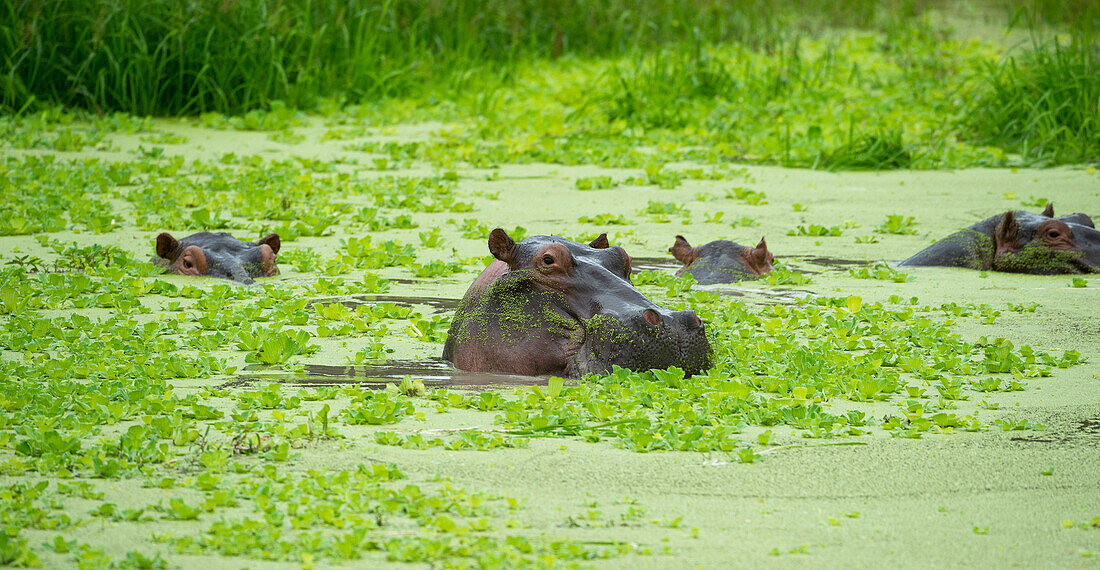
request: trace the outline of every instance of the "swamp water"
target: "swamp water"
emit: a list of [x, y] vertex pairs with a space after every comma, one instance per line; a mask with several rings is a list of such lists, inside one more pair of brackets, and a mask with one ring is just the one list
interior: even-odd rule
[[[620, 181], [639, 172], [586, 166], [502, 165], [499, 169], [458, 169], [449, 194], [471, 211], [408, 211], [408, 221], [373, 231], [353, 213], [372, 206], [364, 192], [327, 189], [327, 204], [348, 204], [340, 223], [313, 235], [284, 239], [279, 275], [247, 287], [170, 275], [152, 279], [205, 292], [183, 297], [139, 295], [147, 315], [100, 308], [41, 308], [41, 316], [133, 316], [136, 324], [173, 320], [189, 323], [171, 335], [181, 343], [209, 336], [212, 349], [180, 348], [181, 353], [224, 358], [232, 374], [197, 374], [168, 380], [175, 396], [193, 399], [177, 417], [184, 429], [169, 458], [149, 462], [126, 477], [78, 478], [94, 491], [65, 497], [63, 513], [92, 523], [56, 531], [30, 527], [21, 534], [48, 565], [67, 565], [72, 558], [37, 546], [60, 534], [121, 560], [128, 551], [157, 552], [175, 565], [274, 567], [302, 563], [301, 552], [321, 551], [336, 561], [334, 541], [346, 532], [295, 519], [321, 535], [314, 547], [281, 519], [300, 497], [269, 502], [254, 493], [257, 478], [298, 482], [288, 488], [304, 489], [315, 476], [393, 462], [411, 485], [445, 497], [449, 486], [485, 497], [469, 502], [455, 491], [452, 510], [431, 511], [425, 518], [373, 514], [352, 524], [398, 559], [415, 536], [431, 540], [566, 540], [580, 550], [625, 552], [595, 565], [666, 567], [819, 566], [1096, 565], [1100, 530], [1078, 525], [1100, 516], [1100, 279], [1076, 288], [1069, 276], [1022, 276], [941, 269], [908, 269], [909, 280], [860, 279], [848, 272], [882, 262], [898, 262], [936, 239], [998, 211], [1023, 207], [1023, 200], [1052, 199], [1058, 211], [1100, 213], [1100, 178], [1094, 170], [961, 170], [952, 172], [833, 173], [765, 167], [704, 166], [724, 173], [721, 180], [686, 180], [679, 187], [623, 186], [612, 190], [577, 191], [576, 178], [608, 176]], [[714, 327], [723, 322], [741, 332], [723, 336], [725, 376], [688, 385], [688, 379], [635, 379], [552, 386], [549, 379], [460, 373], [439, 360], [441, 339], [457, 301], [482, 267], [486, 240], [464, 221], [529, 233], [587, 236], [604, 231], [637, 259], [636, 267], [669, 276], [678, 265], [665, 253], [676, 233], [698, 244], [719, 238], [754, 244], [763, 234], [780, 262], [813, 280], [799, 284], [763, 281], [685, 290], [667, 279], [640, 288], [661, 304], [699, 306]], [[398, 168], [371, 161], [382, 157], [345, 149], [318, 121], [295, 130], [305, 138], [298, 144], [274, 142], [266, 134], [200, 129], [174, 122], [157, 122], [157, 132], [185, 135], [188, 141], [167, 145], [163, 158], [142, 158], [136, 134], [111, 136], [112, 150], [94, 152], [101, 160], [163, 163], [180, 155], [185, 161], [216, 161], [230, 152], [268, 162], [299, 158], [333, 163], [307, 179], [347, 172], [360, 180], [443, 175], [436, 168]], [[367, 317], [367, 333], [336, 333], [307, 340], [317, 348], [288, 359], [286, 366], [253, 364], [227, 335], [239, 325], [217, 319], [249, 305], [266, 320], [333, 329], [389, 302], [388, 315]], [[150, 254], [158, 214], [173, 231], [187, 232], [179, 211], [142, 207], [139, 191], [149, 174], [110, 197], [118, 228], [103, 234], [62, 229], [49, 237], [67, 243], [117, 245], [141, 258]], [[900, 388], [850, 387], [848, 356], [865, 354], [859, 339], [891, 327], [890, 320], [909, 318], [884, 343], [907, 343], [908, 333], [943, 323], [947, 332], [909, 353], [925, 364], [903, 362]], [[989, 350], [968, 356], [976, 364], [996, 351], [998, 337], [1051, 354], [1061, 364], [1044, 366], [1049, 375], [977, 371], [969, 375], [935, 352], [934, 343], [987, 341]], [[418, 277], [407, 263], [344, 271], [334, 259], [353, 237], [413, 244], [417, 263], [458, 263], [457, 272], [433, 277]], [[131, 426], [159, 417], [150, 409], [92, 427], [80, 438], [84, 449], [105, 445], [102, 462]], [[47, 480], [66, 484], [55, 472], [20, 471], [43, 457], [4, 450], [5, 484]], [[0, 236], [1, 261], [56, 255], [32, 236]], [[877, 234], [874, 229], [891, 215], [913, 216], [915, 235]], [[228, 232], [256, 237], [271, 221], [230, 216]], [[382, 396], [385, 382], [423, 382], [423, 397]], [[627, 430], [634, 414], [614, 407], [623, 400], [658, 419], [649, 429]], [[289, 554], [280, 560], [278, 540], [246, 550], [231, 547], [282, 529]], [[370, 273], [389, 281], [388, 290], [357, 294], [346, 289]], [[257, 204], [269, 202], [262, 185], [235, 178], [236, 190]], [[800, 225], [842, 226], [841, 236], [786, 235]], [[731, 186], [749, 186], [768, 198], [753, 206], [726, 194]], [[668, 450], [661, 442], [675, 440], [690, 450], [690, 429], [701, 425], [702, 452]], [[578, 222], [578, 216], [617, 215], [632, 222], [614, 227]], [[832, 348], [810, 354], [818, 368], [794, 347], [829, 337]], [[846, 320], [881, 302], [891, 315], [884, 320]], [[788, 367], [829, 380], [788, 384], [782, 371]], [[705, 394], [741, 394], [744, 408], [726, 409]], [[355, 360], [372, 337], [393, 352]], [[141, 191], [171, 199], [190, 191], [186, 184]], [[431, 129], [395, 126], [384, 133], [387, 141]], [[705, 215], [751, 218], [753, 224], [705, 223]], [[643, 212], [647, 203], [676, 203], [673, 215]], [[88, 513], [108, 503], [138, 519]], [[322, 411], [337, 437], [316, 437]], [[311, 269], [296, 270], [307, 249], [320, 256]], [[737, 321], [729, 307], [742, 307], [761, 320]], [[379, 565], [387, 557], [368, 548], [358, 554]], [[183, 196], [188, 213], [201, 206], [201, 196]], [[331, 307], [333, 318], [319, 320], [312, 307]], [[439, 229], [436, 247], [419, 233]], [[824, 425], [807, 419], [862, 418]], [[1079, 351], [1087, 360], [1065, 361], [1067, 351]], [[815, 310], [814, 299], [842, 299]], [[225, 301], [202, 304], [216, 290]], [[78, 159], [84, 154], [58, 153], [58, 160]], [[383, 209], [383, 217], [402, 215], [400, 208]], [[330, 498], [349, 484], [332, 483]], [[35, 378], [8, 378], [6, 382], [41, 382]], [[82, 463], [71, 468], [81, 474], [93, 472]]]

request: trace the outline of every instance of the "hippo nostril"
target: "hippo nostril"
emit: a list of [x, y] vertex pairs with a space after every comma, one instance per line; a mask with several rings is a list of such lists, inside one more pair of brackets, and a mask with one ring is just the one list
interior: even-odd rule
[[702, 321], [694, 311], [688, 310], [674, 312], [674, 317], [679, 326], [688, 331], [694, 331], [702, 329], [703, 325]]
[[647, 321], [652, 325], [657, 325], [660, 319], [658, 313], [652, 309], [647, 309], [644, 311], [644, 315]]

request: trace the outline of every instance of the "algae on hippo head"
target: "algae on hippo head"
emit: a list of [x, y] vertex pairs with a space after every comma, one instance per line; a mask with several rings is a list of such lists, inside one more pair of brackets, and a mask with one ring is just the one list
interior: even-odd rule
[[605, 234], [585, 245], [555, 236], [534, 236], [517, 243], [499, 228], [490, 233], [489, 248], [497, 260], [490, 264], [469, 288], [456, 314], [442, 356], [462, 369], [538, 375], [547, 374], [576, 377], [589, 373], [610, 371], [614, 365], [636, 370], [677, 366], [693, 374], [709, 366], [710, 348], [701, 320], [691, 311], [671, 311], [655, 304], [630, 283], [630, 257], [622, 247], [610, 247]]
[[[546, 360], [556, 363], [567, 358], [560, 341], [584, 335], [581, 323], [558, 311], [564, 306], [564, 296], [561, 292], [535, 287], [533, 281], [521, 272], [504, 274], [478, 294], [465, 296], [456, 312], [444, 349], [443, 357], [454, 362], [458, 367], [473, 370], [483, 369], [532, 374], [546, 366]], [[470, 351], [464, 347], [482, 347], [486, 351]], [[537, 351], [530, 351], [531, 346], [542, 347]]]
[[978, 270], [992, 270], [995, 247], [992, 237], [984, 233], [969, 228], [964, 230], [951, 234], [899, 264], [905, 266], [933, 266], [956, 267]]
[[577, 356], [578, 370], [581, 374], [591, 372], [602, 373], [611, 371], [614, 366], [635, 370], [643, 370], [676, 366], [684, 370], [689, 375], [708, 369], [711, 363], [710, 344], [706, 335], [694, 333], [702, 327], [699, 319], [692, 311], [680, 311], [671, 318], [657, 319], [648, 326], [638, 327], [608, 315], [596, 315], [584, 322], [586, 341]]
[[1032, 242], [1018, 250], [1004, 253], [996, 256], [992, 268], [997, 271], [1043, 275], [1100, 273], [1100, 268], [1087, 262], [1084, 252], [1076, 250], [1066, 250], [1052, 249], [1042, 244]]
[[1100, 271], [1100, 234], [1094, 227], [1090, 217], [1082, 213], [1077, 213], [1055, 218], [1052, 203], [1039, 215], [1023, 211], [1011, 211], [985, 219], [930, 246], [900, 264], [904, 266], [944, 266], [1032, 274], [1093, 273]]

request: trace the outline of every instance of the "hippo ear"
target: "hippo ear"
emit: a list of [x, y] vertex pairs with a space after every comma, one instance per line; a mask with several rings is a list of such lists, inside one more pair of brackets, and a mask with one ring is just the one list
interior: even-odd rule
[[158, 257], [170, 260], [174, 260], [179, 255], [179, 242], [167, 232], [163, 232], [156, 237], [156, 253]]
[[1042, 216], [1054, 218], [1053, 202], [1048, 202], [1044, 210], [1041, 214]]
[[281, 246], [281, 239], [277, 233], [272, 233], [255, 242], [258, 245], [268, 245], [272, 249], [273, 253], [277, 254]]
[[501, 228], [495, 228], [490, 234], [488, 241], [489, 249], [493, 256], [497, 259], [510, 264], [515, 256], [516, 244], [512, 238]]
[[596, 249], [606, 249], [610, 247], [610, 245], [606, 233], [602, 233], [590, 243], [589, 242], [589, 246]]
[[772, 269], [772, 260], [774, 257], [768, 250], [765, 238], [763, 237], [754, 249], [753, 247], [748, 254], [751, 268], [759, 274], [769, 273]]
[[995, 254], [1009, 253], [1019, 249], [1018, 236], [1018, 226], [1013, 212], [1008, 210], [994, 231]]
[[687, 240], [682, 235], [676, 235], [674, 245], [667, 250], [679, 261], [689, 266], [698, 257], [697, 248], [693, 248]]

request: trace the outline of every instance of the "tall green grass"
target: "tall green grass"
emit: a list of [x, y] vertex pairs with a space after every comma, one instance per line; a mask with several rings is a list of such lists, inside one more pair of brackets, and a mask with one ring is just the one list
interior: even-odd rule
[[[1046, 16], [1025, 11], [1015, 14], [1035, 36], [1032, 45], [998, 61], [966, 56], [973, 49], [924, 18], [903, 17], [888, 11], [876, 25], [882, 35], [863, 38], [875, 44], [861, 51], [833, 43], [820, 44], [797, 34], [780, 35], [769, 47], [771, 57], [759, 58], [760, 50], [716, 59], [699, 38], [647, 54], [640, 54], [628, 65], [616, 66], [606, 82], [609, 94], [600, 99], [610, 119], [649, 129], [707, 128], [715, 137], [742, 149], [749, 158], [764, 151], [767, 160], [795, 166], [835, 169], [887, 169], [922, 167], [956, 160], [945, 156], [956, 141], [1018, 155], [1028, 164], [1058, 164], [1100, 161], [1100, 41], [1089, 31], [1100, 17], [1100, 4], [1095, 8], [1073, 13], [1083, 18], [1072, 27], [1050, 28], [1049, 21], [1070, 14], [1048, 7]], [[802, 43], [817, 44], [808, 51], [799, 48]], [[994, 164], [976, 156], [969, 160], [979, 163]], [[939, 126], [913, 128], [920, 123]]]
[[506, 75], [511, 64], [523, 58], [608, 55], [697, 39], [706, 42], [736, 41], [765, 49], [787, 30], [818, 23], [859, 26], [873, 18], [881, 3], [875, 0], [842, 0], [826, 3], [803, 0], [792, 2], [701, 0], [455, 0], [435, 3], [416, 0], [347, 1], [343, 0], [83, 0], [49, 1], [13, 0], [0, 6], [0, 106], [16, 111], [37, 100], [100, 111], [118, 110], [138, 114], [176, 115], [213, 111], [237, 113], [282, 100], [295, 107], [311, 107], [319, 97], [341, 96], [350, 101], [408, 95], [441, 86], [469, 86], [471, 75], [483, 70]]
[[1072, 30], [1080, 36], [1093, 37], [1100, 29], [1100, 4], [1093, 0], [997, 0], [1003, 10], [1011, 16], [1012, 21], [1010, 25], [1017, 25], [1022, 21], [1033, 31], [1040, 27], [1053, 27]]
[[1067, 43], [1052, 39], [1022, 54], [990, 66], [985, 75], [985, 84], [970, 106], [964, 124], [974, 143], [997, 146], [1019, 154], [1029, 163], [1052, 164], [1095, 161], [1100, 160], [1100, 41], [1089, 35], [1076, 35]]
[[[744, 158], [827, 168], [902, 168], [971, 161], [986, 164], [981, 147], [1018, 153], [1033, 163], [1100, 161], [1099, 3], [1088, 0], [994, 0], [994, 7], [1032, 30], [1073, 30], [1072, 42], [1041, 41], [998, 64], [973, 65], [989, 58], [920, 17], [929, 7], [950, 7], [944, 0], [792, 0], [460, 0], [429, 2], [422, 0], [17, 0], [0, 4], [0, 113], [54, 106], [141, 115], [192, 115], [213, 111], [232, 115], [284, 105], [297, 110], [402, 97], [421, 102], [474, 98], [469, 115], [499, 114], [507, 93], [533, 60], [577, 57], [611, 63], [611, 69], [583, 89], [589, 96], [567, 120], [603, 115], [608, 122], [658, 130], [707, 133], [698, 143], [722, 143]], [[820, 33], [829, 27], [871, 30], [846, 40]]]
[[609, 95], [598, 101], [607, 108], [608, 118], [655, 128], [680, 128], [695, 122], [699, 111], [695, 102], [700, 99], [712, 100], [735, 92], [739, 86], [736, 79], [725, 64], [710, 54], [701, 38], [697, 34], [692, 40], [669, 50], [659, 51], [653, 54], [637, 53], [629, 65], [614, 66], [607, 79], [612, 83]]

